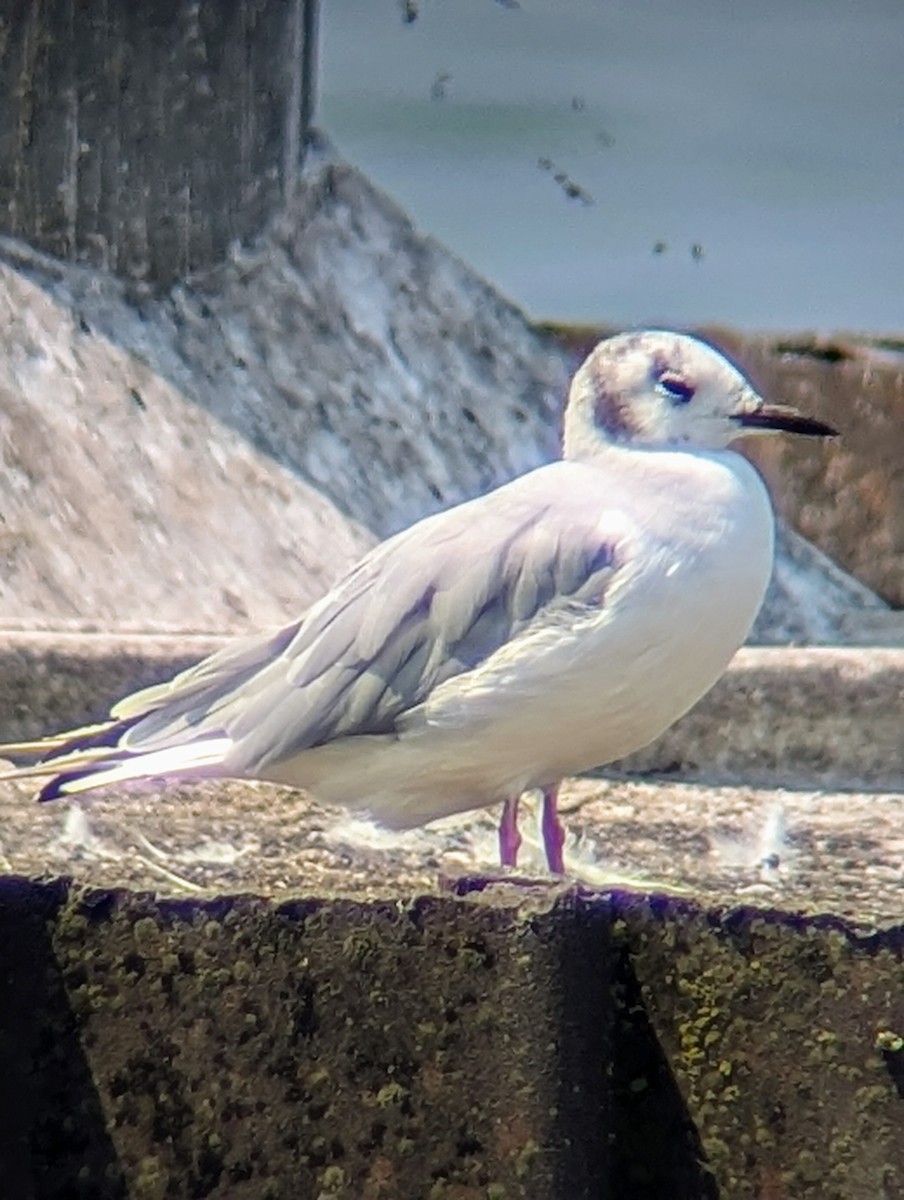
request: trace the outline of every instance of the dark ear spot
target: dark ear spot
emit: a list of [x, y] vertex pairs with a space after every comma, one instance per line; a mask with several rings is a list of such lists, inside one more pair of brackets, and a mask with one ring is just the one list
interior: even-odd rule
[[634, 428], [630, 421], [630, 407], [616, 390], [608, 388], [601, 382], [599, 376], [595, 374], [594, 383], [594, 418], [597, 426], [610, 441], [618, 441], [630, 438]]

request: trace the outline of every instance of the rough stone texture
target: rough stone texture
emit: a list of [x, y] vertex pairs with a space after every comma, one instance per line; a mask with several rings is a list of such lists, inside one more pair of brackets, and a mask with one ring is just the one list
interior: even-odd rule
[[103, 718], [117, 698], [170, 677], [224, 645], [224, 638], [137, 634], [120, 635], [48, 632], [0, 632], [0, 741], [39, 737], [57, 728], [73, 727]]
[[863, 584], [836, 565], [833, 561], [779, 518], [776, 531], [776, 550], [773, 574], [763, 603], [747, 642], [755, 645], [839, 645], [904, 645], [904, 618]]
[[[898, 1133], [904, 1080], [904, 978], [900, 891], [904, 797], [876, 788], [900, 762], [901, 651], [760, 650], [743, 651], [718, 700], [721, 723], [700, 713], [682, 748], [706, 782], [680, 777], [572, 781], [562, 794], [569, 882], [544, 880], [534, 814], [525, 806], [523, 872], [498, 883], [494, 812], [477, 813], [403, 835], [381, 833], [285, 789], [238, 783], [108, 790], [83, 804], [33, 805], [28, 784], [0, 784], [0, 869], [19, 878], [0, 878], [0, 1169], [12, 1196], [158, 1199], [298, 1196], [329, 1200], [561, 1200], [735, 1200], [869, 1200], [900, 1195], [904, 1166]], [[8, 636], [0, 689], [18, 717], [28, 696], [61, 714], [132, 675], [145, 681], [211, 641]], [[771, 772], [773, 788], [713, 786], [713, 777], [739, 763]], [[838, 794], [816, 786], [840, 767], [863, 771], [859, 789]]]
[[793, 787], [802, 781], [818, 780], [822, 787], [904, 788], [904, 755], [900, 733], [904, 707], [904, 653], [896, 649], [825, 648], [747, 648], [739, 652], [726, 674], [705, 698], [655, 743], [620, 764], [629, 771], [675, 772], [710, 781], [743, 778]]
[[438, 245], [417, 235], [400, 211], [349, 167], [312, 160], [296, 202], [266, 237], [200, 282], [180, 286], [165, 298], [139, 300], [111, 276], [45, 259], [17, 242], [3, 242], [0, 275], [0, 556], [0, 617], [47, 625], [78, 618], [107, 626], [229, 629], [275, 623], [297, 614], [377, 536], [519, 473], [556, 454], [558, 409], [567, 380], [562, 352], [541, 339], [517, 312]]
[[[750, 910], [700, 911], [678, 901], [634, 899], [617, 905], [616, 942], [624, 952], [623, 994], [614, 1041], [641, 1043], [633, 1078], [622, 1094], [621, 1144], [629, 1162], [627, 1197], [687, 1195], [649, 1187], [657, 1160], [643, 1155], [644, 1140], [655, 1136], [672, 1145], [663, 1117], [672, 1105], [673, 1075], [698, 1134], [711, 1185], [691, 1195], [736, 1200], [888, 1200], [904, 1193], [904, 1143], [900, 1135], [904, 1077], [904, 972], [901, 926], [864, 936], [834, 918], [804, 920], [780, 913]], [[658, 1043], [672, 1076], [653, 1061], [653, 1071], [643, 1069], [642, 1046]]]
[[800, 337], [745, 338], [719, 330], [719, 341], [730, 349], [770, 395], [780, 397], [835, 425], [843, 435], [826, 450], [800, 439], [776, 439], [758, 444], [751, 452], [775, 492], [780, 512], [798, 529], [854, 575], [896, 607], [904, 607], [904, 344], [840, 335], [832, 338]]
[[233, 240], [255, 234], [295, 186], [309, 106], [313, 59], [304, 32], [311, 29], [316, 0], [159, 0], [135, 5], [129, 0], [1, 0], [0, 21], [0, 228], [48, 252], [160, 284], [222, 259]]
[[313, 487], [298, 478], [247, 437], [230, 428], [135, 355], [81, 326], [77, 313], [18, 272], [0, 266], [0, 563], [0, 609], [6, 617], [29, 617], [38, 624], [82, 617], [102, 628], [110, 625], [232, 628], [273, 623], [310, 602], [371, 543], [369, 536]]
[[[462, 876], [476, 873], [555, 888], [545, 868], [535, 805], [525, 799], [519, 875], [499, 872], [496, 810], [485, 810], [401, 834], [387, 832], [335, 810], [322, 808], [300, 793], [261, 784], [228, 782], [109, 790], [86, 801], [35, 805], [33, 785], [0, 783], [0, 871], [41, 878], [66, 873], [87, 886], [159, 889], [166, 895], [196, 896], [253, 893], [274, 897], [342, 895], [364, 900], [390, 900], [411, 894], [458, 889]], [[568, 780], [561, 799], [568, 837], [564, 851], [569, 878], [591, 888], [631, 887], [694, 897], [707, 906], [753, 904], [814, 915], [830, 913], [866, 930], [900, 922], [904, 810], [902, 794], [866, 789], [835, 792], [801, 784], [793, 790], [648, 778]]]
[[4, 1186], [16, 1197], [130, 1197], [134, 1200], [283, 1200], [289, 1196], [326, 1200], [536, 1200], [606, 1196], [606, 910], [573, 900], [552, 905], [509, 889], [464, 901], [434, 896], [367, 904], [302, 898], [278, 905], [246, 896], [198, 903], [8, 879], [0, 881], [0, 1011], [14, 1039], [6, 1042], [0, 1091], [16, 1105], [5, 1136]]
[[251, 897], [181, 900], [6, 877], [0, 881], [0, 1016], [4, 1030], [0, 1091], [5, 1113], [2, 1166], [10, 1196], [165, 1199], [308, 1196], [324, 1200], [607, 1200], [874, 1200], [899, 1196], [904, 1183], [904, 1151], [899, 1135], [904, 1019], [900, 925], [866, 934], [839, 921], [741, 908], [704, 908], [676, 899], [615, 893], [595, 895], [462, 881], [463, 898], [416, 894], [391, 901], [291, 898], [279, 904]]
[[[776, 904], [844, 915], [857, 922], [893, 921], [900, 911], [904, 770], [899, 734], [904, 694], [904, 652], [890, 649], [745, 649], [715, 690], [655, 745], [598, 778], [570, 782], [561, 799], [570, 836], [565, 850], [570, 872], [589, 885], [625, 878], [657, 881], [707, 897], [768, 897]], [[33, 806], [34, 785], [0, 783], [0, 869], [36, 875], [72, 871], [86, 882], [178, 889], [283, 894], [299, 885], [374, 897], [427, 888], [468, 869], [490, 869], [499, 860], [493, 809], [401, 834], [379, 830], [347, 813], [322, 809], [301, 792], [259, 784], [218, 782], [191, 787], [151, 783], [94, 794], [83, 806]], [[17, 634], [0, 641], [0, 736], [25, 737], [103, 716], [113, 696], [168, 674], [214, 643], [212, 639], [153, 639]], [[543, 871], [536, 821], [527, 805], [522, 823], [524, 869]]]

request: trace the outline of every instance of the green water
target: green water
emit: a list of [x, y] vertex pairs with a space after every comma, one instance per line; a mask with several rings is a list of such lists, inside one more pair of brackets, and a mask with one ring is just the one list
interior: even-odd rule
[[[893, 333], [904, 330], [904, 7], [900, 0], [769, 0], [747, 5], [734, 0], [620, 0], [522, 0], [518, 9], [489, 0], [423, 0], [419, 20], [405, 26], [396, 0], [326, 0], [323, 13], [322, 94], [319, 119], [342, 151], [405, 206], [421, 228], [436, 235], [535, 316], [616, 323], [725, 321], [747, 328], [848, 328]], [[569, 200], [566, 180], [581, 190]]]

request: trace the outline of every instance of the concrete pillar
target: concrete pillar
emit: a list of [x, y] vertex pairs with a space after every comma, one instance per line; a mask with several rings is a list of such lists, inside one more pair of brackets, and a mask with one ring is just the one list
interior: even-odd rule
[[24, 0], [0, 0], [0, 230], [53, 255], [102, 267], [159, 286], [222, 259], [232, 241], [251, 236], [292, 191], [312, 110], [317, 0]]

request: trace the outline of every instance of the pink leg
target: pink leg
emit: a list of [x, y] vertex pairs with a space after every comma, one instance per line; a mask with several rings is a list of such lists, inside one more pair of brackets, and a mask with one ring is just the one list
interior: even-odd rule
[[563, 848], [565, 837], [565, 832], [557, 812], [557, 803], [558, 787], [543, 789], [542, 814], [541, 828], [547, 860], [550, 871], [556, 874], [565, 874], [564, 865]]
[[518, 826], [518, 815], [519, 797], [514, 797], [505, 800], [499, 826], [499, 837], [500, 859], [502, 865], [508, 867], [515, 867], [517, 863], [517, 856], [522, 841]]

